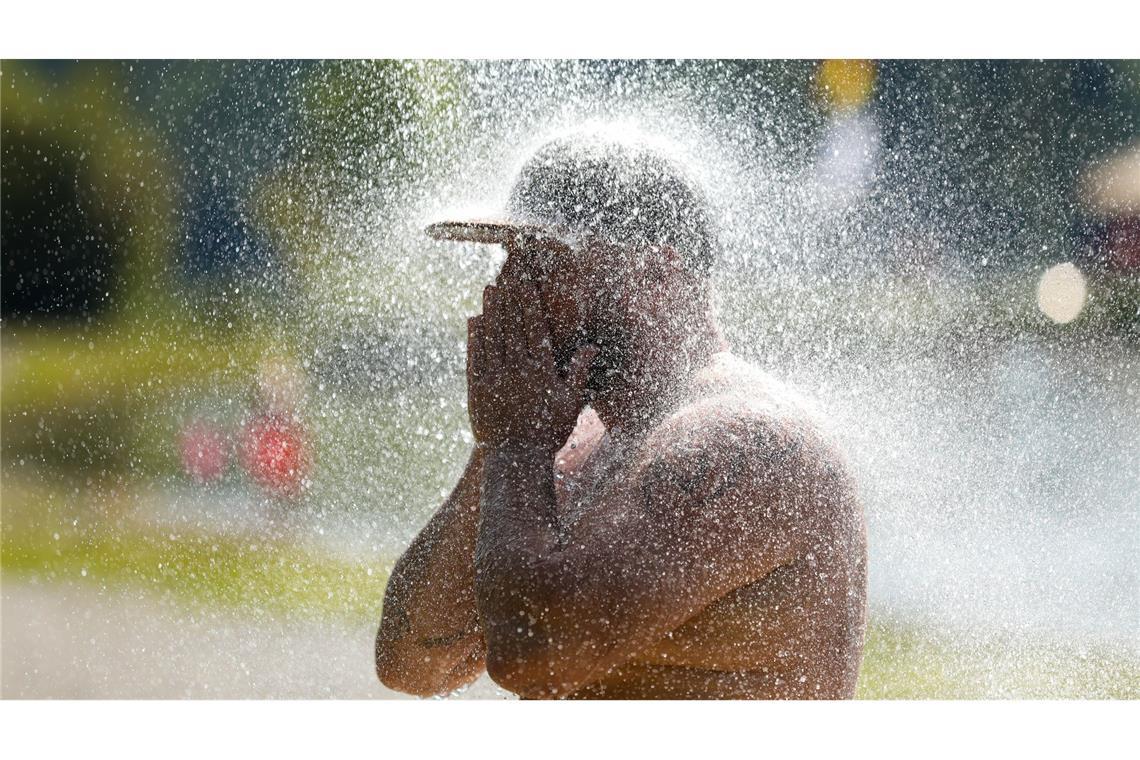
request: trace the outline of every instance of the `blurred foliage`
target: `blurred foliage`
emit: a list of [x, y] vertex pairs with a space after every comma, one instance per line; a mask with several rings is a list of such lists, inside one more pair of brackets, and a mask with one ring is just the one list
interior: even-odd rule
[[1032, 640], [1024, 635], [974, 633], [956, 641], [937, 629], [872, 622], [868, 630], [857, 694], [858, 699], [1135, 699], [1140, 697], [1140, 663], [1111, 648]]
[[329, 216], [346, 204], [358, 203], [378, 187], [386, 197], [398, 197], [392, 186], [405, 189], [454, 153], [459, 146], [450, 138], [457, 133], [461, 116], [462, 80], [458, 63], [435, 61], [331, 61], [299, 78], [292, 108], [298, 120], [291, 153], [256, 179], [250, 207], [265, 230], [282, 246], [282, 252], [311, 276], [325, 261], [308, 262], [304, 257], [316, 255], [319, 241], [327, 240]]
[[[39, 299], [53, 313], [4, 313], [2, 358], [3, 456], [6, 462], [34, 462], [57, 474], [142, 479], [169, 475], [177, 469], [176, 431], [187, 400], [229, 393], [232, 401], [245, 400], [257, 358], [280, 338], [274, 318], [282, 313], [253, 294], [214, 280], [204, 288], [188, 288], [180, 265], [187, 232], [186, 190], [195, 175], [216, 173], [219, 166], [177, 148], [176, 131], [183, 125], [195, 126], [194, 108], [206, 108], [198, 126], [221, 130], [218, 110], [208, 107], [226, 76], [248, 82], [252, 69], [238, 62], [171, 66], [196, 68], [197, 76], [165, 76], [151, 64], [123, 62], [4, 62], [0, 81], [2, 114], [5, 302], [21, 276], [45, 291]], [[101, 291], [70, 309], [58, 308], [94, 274]], [[198, 132], [182, 136], [191, 144], [203, 142], [207, 157], [213, 139]], [[83, 251], [84, 239], [100, 235], [101, 248]], [[166, 106], [158, 120], [147, 100]]]
[[274, 337], [264, 331], [222, 341], [214, 334], [171, 322], [145, 330], [93, 331], [80, 335], [56, 331], [6, 331], [0, 373], [3, 404], [3, 456], [7, 462], [28, 460], [51, 471], [144, 479], [168, 476], [178, 469], [176, 439], [188, 399], [205, 399], [220, 395], [235, 401], [244, 401], [257, 359], [274, 346]]
[[943, 230], [945, 239], [969, 264], [983, 259], [1009, 267], [1072, 256], [1070, 233], [1084, 212], [1075, 191], [1081, 172], [1094, 161], [1126, 145], [1140, 135], [1140, 67], [1133, 61], [895, 61], [880, 62], [873, 108], [883, 128], [882, 192], [896, 187], [916, 189], [916, 196], [930, 204], [921, 215]]
[[[115, 323], [164, 318], [170, 313], [171, 267], [177, 223], [173, 192], [175, 175], [154, 131], [122, 104], [126, 83], [94, 64], [83, 64], [75, 75], [63, 81], [44, 79], [36, 67], [4, 60], [0, 82], [0, 129], [5, 157], [2, 182], [6, 211], [23, 206], [9, 202], [33, 188], [39, 166], [24, 162], [34, 154], [40, 166], [52, 163], [48, 151], [71, 162], [60, 167], [78, 172], [74, 180], [82, 207], [53, 209], [51, 214], [90, 214], [109, 228], [106, 232], [114, 243], [114, 253], [123, 259], [115, 268], [117, 290], [110, 298], [115, 307], [100, 316]], [[12, 271], [29, 271], [53, 254], [49, 251], [20, 250], [22, 256], [37, 257], [37, 262], [16, 262]], [[4, 214], [3, 225], [8, 236], [30, 221]], [[9, 245], [5, 258], [5, 279], [10, 276], [9, 256], [14, 253]], [[54, 287], [66, 288], [69, 284], [60, 280]]]
[[76, 509], [70, 494], [17, 481], [6, 492], [0, 568], [6, 577], [31, 577], [50, 582], [84, 582], [110, 586], [131, 586], [156, 594], [171, 594], [185, 602], [240, 608], [252, 616], [292, 614], [353, 620], [378, 621], [388, 570], [382, 560], [342, 562], [304, 549], [287, 536], [235, 536], [180, 529], [159, 531], [157, 527], [130, 523], [131, 503], [145, 492], [101, 489], [99, 501], [85, 509]]
[[440, 159], [446, 160], [457, 147], [450, 138], [457, 132], [462, 116], [459, 106], [464, 94], [460, 62], [383, 60], [330, 62], [304, 81], [299, 106], [303, 121], [302, 133], [307, 162], [342, 170], [349, 182], [367, 181], [379, 175], [386, 181], [405, 184], [422, 180], [421, 172]]

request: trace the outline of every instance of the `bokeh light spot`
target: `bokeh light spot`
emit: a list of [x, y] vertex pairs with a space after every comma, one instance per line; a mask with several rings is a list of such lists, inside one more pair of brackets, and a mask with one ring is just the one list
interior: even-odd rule
[[1053, 321], [1059, 324], [1066, 324], [1073, 321], [1081, 312], [1086, 302], [1087, 290], [1085, 278], [1078, 268], [1070, 261], [1049, 267], [1039, 281], [1037, 291], [1037, 302], [1041, 311]]

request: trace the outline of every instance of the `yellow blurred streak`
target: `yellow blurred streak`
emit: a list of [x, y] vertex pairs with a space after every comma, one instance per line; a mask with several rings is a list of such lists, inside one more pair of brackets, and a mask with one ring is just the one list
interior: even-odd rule
[[[200, 398], [217, 397], [242, 403], [260, 358], [277, 349], [280, 340], [265, 330], [222, 336], [169, 323], [148, 329], [133, 327], [87, 331], [81, 334], [30, 328], [5, 330], [0, 365], [4, 464], [29, 462], [97, 474], [122, 473], [148, 477], [177, 467], [176, 432], [185, 406]], [[5, 470], [6, 483], [13, 472]]]
[[69, 406], [92, 400], [123, 397], [131, 392], [158, 395], [217, 378], [218, 373], [227, 373], [244, 378], [251, 376], [259, 358], [274, 344], [266, 335], [222, 341], [170, 325], [166, 328], [150, 328], [145, 331], [119, 330], [76, 334], [12, 329], [5, 330], [0, 374], [4, 409], [6, 413], [21, 407]]
[[855, 108], [865, 103], [873, 91], [876, 78], [876, 68], [873, 61], [857, 59], [830, 59], [822, 62], [818, 70], [816, 81], [820, 96], [833, 110], [845, 110]]

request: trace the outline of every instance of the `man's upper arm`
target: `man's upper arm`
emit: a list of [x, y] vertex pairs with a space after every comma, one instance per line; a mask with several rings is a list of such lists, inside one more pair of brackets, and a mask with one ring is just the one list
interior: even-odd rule
[[717, 599], [793, 560], [798, 552], [797, 526], [804, 504], [796, 490], [803, 437], [798, 430], [753, 414], [709, 415], [698, 409], [676, 415], [655, 432], [630, 477], [603, 498], [611, 502], [586, 506], [597, 515], [621, 515], [620, 520], [595, 519], [584, 535], [576, 535], [562, 550], [545, 560], [551, 580], [549, 610], [525, 634], [534, 646], [542, 647], [551, 681], [543, 686], [560, 694], [573, 690], [645, 650]]

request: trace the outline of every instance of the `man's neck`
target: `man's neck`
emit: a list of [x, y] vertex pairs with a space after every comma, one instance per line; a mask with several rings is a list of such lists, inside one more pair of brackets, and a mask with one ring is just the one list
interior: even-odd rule
[[593, 400], [591, 406], [610, 433], [621, 437], [643, 435], [675, 404], [678, 395], [695, 375], [711, 363], [715, 354], [729, 350], [729, 346], [711, 314], [707, 311], [696, 315], [691, 321], [670, 320], [676, 329], [641, 335], [632, 347], [634, 353], [630, 371], [623, 372], [612, 386]]

